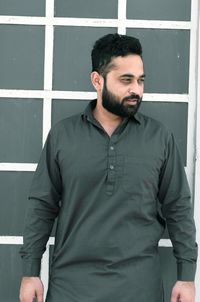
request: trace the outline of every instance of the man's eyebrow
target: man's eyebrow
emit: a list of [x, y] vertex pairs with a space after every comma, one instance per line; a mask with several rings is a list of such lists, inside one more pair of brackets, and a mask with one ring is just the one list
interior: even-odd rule
[[[127, 73], [128, 74], [124, 74], [119, 77], [122, 78], [126, 78], [124, 77], [129, 78], [134, 78], [135, 76], [135, 75]], [[138, 77], [139, 78], [145, 78], [145, 76], [147, 75], [143, 74]]]

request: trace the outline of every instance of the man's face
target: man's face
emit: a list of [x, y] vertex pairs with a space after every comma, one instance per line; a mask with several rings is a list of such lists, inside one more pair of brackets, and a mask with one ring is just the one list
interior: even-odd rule
[[141, 103], [143, 94], [144, 86], [144, 76], [143, 63], [141, 58], [137, 55], [129, 55], [125, 57], [118, 57], [113, 59], [112, 62], [114, 66], [104, 79], [104, 83], [102, 93], [102, 106], [108, 111], [118, 116], [123, 117], [127, 117], [134, 116], [138, 109]]

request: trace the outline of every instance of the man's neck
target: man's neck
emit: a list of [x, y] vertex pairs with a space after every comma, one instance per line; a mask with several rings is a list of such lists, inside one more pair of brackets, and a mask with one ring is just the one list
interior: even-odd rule
[[93, 114], [95, 118], [102, 126], [108, 135], [111, 137], [112, 134], [119, 125], [123, 120], [124, 119], [120, 117], [111, 113], [108, 111], [97, 101], [96, 107], [95, 108], [93, 112]]

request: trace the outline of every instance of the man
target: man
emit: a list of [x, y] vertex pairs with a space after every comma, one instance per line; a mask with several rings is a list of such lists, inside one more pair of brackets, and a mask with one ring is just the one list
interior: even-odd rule
[[142, 100], [145, 77], [142, 56], [142, 50], [139, 40], [132, 37], [115, 34], [110, 34], [103, 37], [96, 42], [92, 51], [92, 66], [91, 81], [97, 92], [97, 100], [92, 101], [84, 112], [59, 122], [50, 132], [34, 177], [29, 198], [30, 202], [21, 254], [23, 259], [24, 278], [22, 280], [20, 295], [21, 302], [31, 302], [36, 295], [38, 302], [42, 302], [43, 288], [39, 277], [41, 258], [55, 219], [58, 218], [48, 291], [46, 302], [163, 302], [163, 290], [158, 251], [158, 243], [167, 224], [177, 263], [177, 281], [172, 291], [171, 302], [194, 302], [194, 281], [197, 253], [197, 247], [195, 241], [195, 229], [191, 211], [190, 195], [182, 163], [172, 134], [160, 123], [139, 113], [138, 109]]

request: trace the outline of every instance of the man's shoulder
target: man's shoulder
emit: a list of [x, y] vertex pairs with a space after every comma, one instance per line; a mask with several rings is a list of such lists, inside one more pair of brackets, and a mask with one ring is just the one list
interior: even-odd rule
[[57, 129], [58, 127], [58, 129], [63, 127], [73, 125], [80, 122], [82, 119], [82, 117], [83, 113], [81, 112], [76, 114], [75, 114], [62, 119], [55, 123], [52, 127], [52, 129]]
[[55, 135], [62, 134], [60, 133], [66, 132], [64, 133], [69, 132], [77, 127], [81, 127], [81, 123], [83, 119], [82, 115], [84, 114], [81, 111], [80, 113], [64, 118], [57, 122], [51, 127], [50, 134]]
[[144, 125], [145, 127], [156, 128], [161, 130], [167, 133], [170, 133], [171, 132], [167, 126], [165, 124], [158, 120], [154, 118], [140, 112], [138, 114], [138, 120], [140, 121], [141, 125]]

